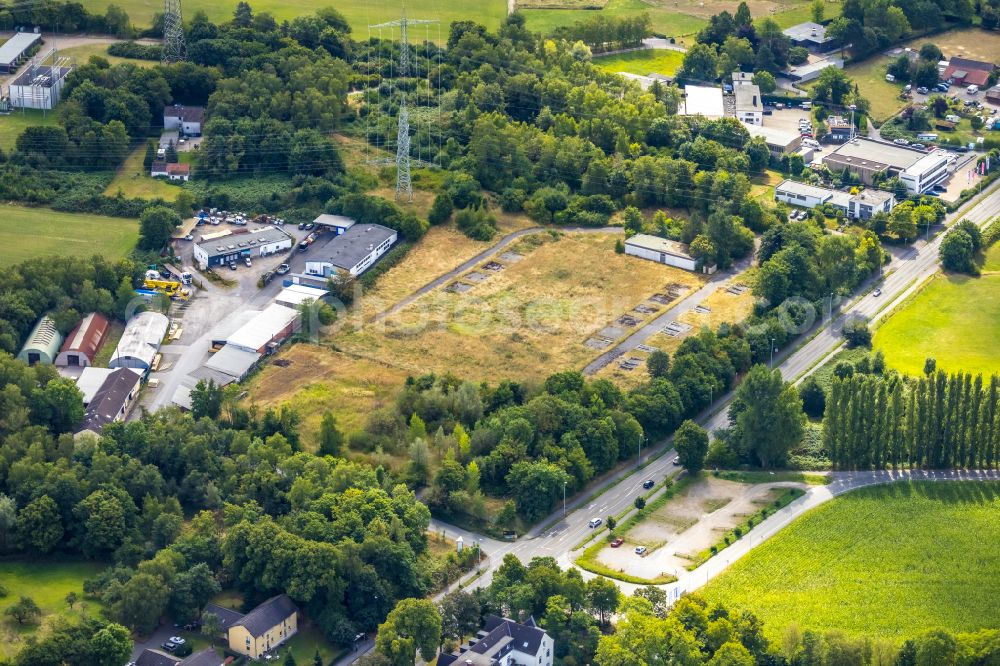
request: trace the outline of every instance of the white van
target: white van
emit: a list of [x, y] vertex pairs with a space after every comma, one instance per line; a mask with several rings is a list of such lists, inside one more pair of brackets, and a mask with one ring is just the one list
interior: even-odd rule
[[590, 528], [594, 528], [599, 527], [602, 523], [603, 522], [601, 518], [594, 518], [589, 521], [589, 526]]
[[973, 95], [979, 92], [979, 87], [976, 85], [969, 85], [966, 89], [967, 94], [972, 95]]

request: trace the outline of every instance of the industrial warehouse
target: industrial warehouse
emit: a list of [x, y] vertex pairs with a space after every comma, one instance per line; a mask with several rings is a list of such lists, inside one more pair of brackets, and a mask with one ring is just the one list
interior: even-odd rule
[[253, 256], [267, 256], [292, 248], [292, 238], [285, 232], [275, 227], [268, 226], [250, 231], [243, 229], [229, 230], [215, 234], [204, 234], [193, 249], [193, 259], [202, 270], [218, 266], [233, 265], [240, 263]]
[[716, 265], [704, 266], [699, 266], [699, 260], [688, 253], [688, 246], [675, 241], [647, 234], [637, 234], [625, 240], [624, 244], [625, 254], [692, 271], [699, 271], [709, 274], [715, 273]]
[[310, 258], [306, 264], [306, 274], [328, 276], [339, 270], [347, 272], [355, 276], [360, 275], [378, 260], [387, 251], [397, 239], [398, 235], [396, 231], [377, 224], [360, 225], [353, 224], [337, 234], [320, 247], [313, 245]]
[[876, 174], [899, 177], [911, 194], [925, 194], [949, 177], [948, 165], [953, 153], [938, 149], [929, 152], [895, 144], [863, 138], [854, 138], [823, 157], [821, 162], [832, 171], [849, 171], [858, 175], [864, 184], [872, 185]]

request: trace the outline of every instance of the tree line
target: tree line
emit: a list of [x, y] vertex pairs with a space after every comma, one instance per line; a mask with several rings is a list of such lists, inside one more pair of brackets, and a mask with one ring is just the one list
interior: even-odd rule
[[938, 369], [923, 377], [907, 382], [897, 375], [858, 374], [833, 380], [825, 402], [824, 441], [834, 469], [881, 469], [890, 468], [942, 469], [994, 469], [1000, 462], [1000, 376], [985, 377], [963, 373], [948, 374]]

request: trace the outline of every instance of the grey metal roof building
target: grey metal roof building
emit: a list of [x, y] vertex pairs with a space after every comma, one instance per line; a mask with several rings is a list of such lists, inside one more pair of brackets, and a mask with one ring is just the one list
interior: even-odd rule
[[306, 268], [307, 273], [318, 275], [330, 275], [336, 269], [350, 272], [353, 276], [360, 275], [388, 250], [399, 236], [395, 230], [376, 224], [355, 224], [338, 235], [334, 236], [320, 248], [314, 243]]
[[169, 327], [169, 320], [164, 314], [148, 311], [137, 314], [128, 322], [117, 347], [109, 363], [109, 367], [113, 368], [124, 367], [148, 370], [151, 366], [155, 356]]
[[242, 626], [253, 636], [260, 636], [282, 622], [290, 616], [298, 612], [297, 607], [287, 595], [281, 594], [267, 600], [230, 626]]
[[47, 314], [39, 319], [17, 357], [29, 365], [42, 364], [53, 364], [58, 355], [63, 338], [56, 328], [54, 321]]
[[42, 38], [40, 34], [28, 32], [20, 32], [13, 36], [2, 45], [0, 45], [0, 72], [5, 73], [11, 73], [20, 65], [27, 51], [35, 44], [41, 41]]
[[227, 234], [223, 237], [211, 238], [212, 234], [205, 235], [193, 246], [193, 257], [199, 265], [207, 267], [237, 262], [252, 256], [267, 256], [292, 247], [292, 237], [277, 227], [267, 226], [249, 231]]

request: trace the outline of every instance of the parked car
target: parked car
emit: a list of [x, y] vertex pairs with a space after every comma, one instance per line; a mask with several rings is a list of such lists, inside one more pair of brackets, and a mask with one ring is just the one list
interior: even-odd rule
[[193, 241], [194, 236], [192, 235], [194, 234], [187, 234], [184, 238], [184, 240], [189, 241]]
[[171, 641], [167, 641], [162, 643], [160, 647], [164, 650], [168, 652], [173, 652], [179, 646]]
[[625, 540], [621, 537], [617, 537], [609, 544], [613, 548], [617, 548], [621, 546]]
[[315, 224], [310, 222], [305, 225], [305, 230], [310, 231], [315, 228]]
[[917, 94], [921, 94], [925, 95], [929, 93], [929, 92], [928, 88], [921, 86], [916, 89]]
[[898, 145], [909, 145], [910, 142], [906, 139], [902, 138], [897, 138], [892, 142]]
[[174, 643], [178, 645], [182, 645], [186, 642], [184, 638], [177, 636], [172, 636], [169, 640]]
[[245, 257], [244, 260], [245, 265], [248, 267], [252, 267], [252, 262], [250, 258], [251, 257]]
[[229, 263], [230, 270], [236, 271], [237, 269], [236, 263], [234, 262]]
[[672, 461], [672, 465], [676, 466], [680, 466], [681, 463], [680, 462], [679, 457], [674, 457]]
[[920, 143], [913, 143], [909, 145], [912, 148], [921, 150], [925, 149], [925, 148], [924, 144]]
[[298, 224], [298, 229], [300, 230], [304, 230], [306, 225], [307, 224], [303, 222]]
[[647, 547], [645, 546], [637, 546], [635, 549], [635, 553], [640, 556], [645, 554], [647, 551]]
[[290, 267], [287, 263], [283, 263], [275, 270], [279, 275], [283, 275], [288, 273], [290, 271]]
[[600, 518], [594, 518], [589, 521], [589, 527], [591, 528], [595, 528], [599, 527], [602, 523], [604, 521]]
[[645, 481], [642, 485], [643, 488], [648, 490], [648, 489], [652, 488], [655, 484], [654, 480], [650, 479], [650, 480]]

